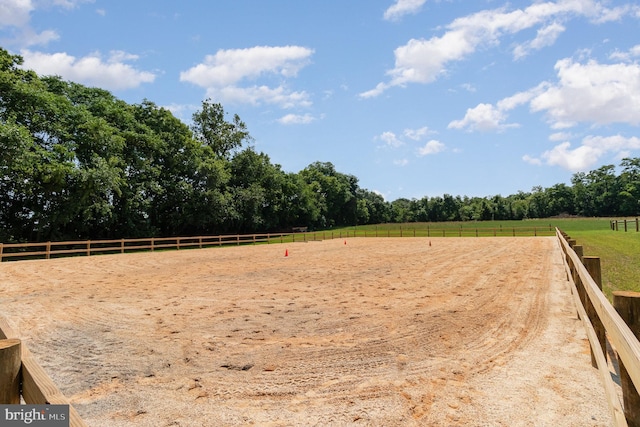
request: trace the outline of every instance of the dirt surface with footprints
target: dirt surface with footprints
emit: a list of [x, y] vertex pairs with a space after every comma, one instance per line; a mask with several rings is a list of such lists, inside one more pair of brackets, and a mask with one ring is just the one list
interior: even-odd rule
[[0, 263], [1, 311], [89, 426], [342, 426], [610, 426], [610, 417], [597, 371], [591, 367], [586, 335], [575, 312], [557, 241], [554, 237], [527, 238], [368, 238], [87, 257]]

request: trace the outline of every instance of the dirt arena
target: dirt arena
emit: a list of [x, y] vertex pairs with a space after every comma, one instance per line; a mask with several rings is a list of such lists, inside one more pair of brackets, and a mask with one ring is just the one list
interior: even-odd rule
[[0, 263], [1, 313], [18, 333], [89, 426], [565, 426], [607, 426], [611, 421], [597, 370], [592, 368], [585, 333], [573, 307], [558, 245], [556, 238], [360, 238], [268, 245]]

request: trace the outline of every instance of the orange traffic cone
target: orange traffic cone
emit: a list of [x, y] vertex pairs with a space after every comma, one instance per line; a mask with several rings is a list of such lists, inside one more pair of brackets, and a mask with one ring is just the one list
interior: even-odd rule
[[346, 239], [344, 242], [344, 245], [348, 244], [347, 243]]
[[283, 256], [288, 257], [289, 256], [288, 249], [285, 250], [285, 255]]
[[431, 241], [429, 241], [429, 245], [431, 248]]

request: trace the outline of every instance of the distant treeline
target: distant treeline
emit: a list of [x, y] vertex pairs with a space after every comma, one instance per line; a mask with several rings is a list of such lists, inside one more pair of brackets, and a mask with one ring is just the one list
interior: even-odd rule
[[9, 242], [190, 235], [286, 231], [296, 226], [323, 229], [335, 226], [392, 222], [542, 218], [562, 214], [593, 216], [635, 215], [639, 213], [640, 187], [640, 159], [623, 159], [619, 176], [611, 164], [591, 172], [574, 174], [571, 186], [561, 184], [508, 196], [478, 197], [443, 196], [388, 202], [379, 194], [359, 187], [357, 177], [336, 171], [332, 163], [314, 162], [298, 173], [286, 173], [266, 155], [255, 151], [245, 125], [237, 115], [229, 118], [221, 105], [206, 100], [193, 116], [193, 126], [187, 126], [168, 111], [147, 100], [131, 105], [114, 97], [109, 91], [64, 81], [58, 77], [45, 77], [21, 68], [22, 58], [0, 48], [0, 242]]

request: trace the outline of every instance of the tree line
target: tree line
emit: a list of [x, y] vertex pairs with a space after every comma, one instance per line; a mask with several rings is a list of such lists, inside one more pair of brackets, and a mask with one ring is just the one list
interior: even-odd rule
[[540, 218], [562, 214], [593, 216], [612, 215], [637, 215], [640, 197], [640, 159], [623, 159], [622, 172], [617, 176], [613, 164], [591, 172], [574, 174], [571, 186], [561, 184], [508, 196], [478, 197], [443, 196], [387, 201], [377, 193], [361, 188], [355, 176], [338, 172], [330, 162], [314, 162], [297, 173], [285, 172], [265, 154], [255, 150], [245, 123], [236, 115], [229, 117], [220, 104], [205, 99], [189, 127], [166, 110], [147, 100], [139, 104], [128, 104], [102, 89], [88, 87], [53, 76], [40, 76], [21, 67], [23, 59], [0, 48], [0, 242], [8, 242], [192, 235], [286, 231], [295, 226], [323, 229], [337, 226], [391, 222], [471, 220]]

